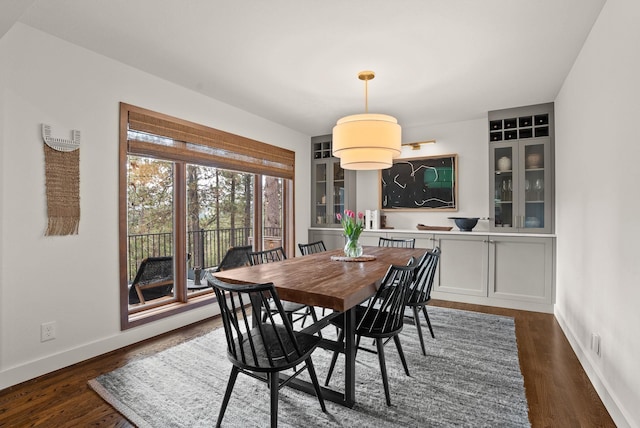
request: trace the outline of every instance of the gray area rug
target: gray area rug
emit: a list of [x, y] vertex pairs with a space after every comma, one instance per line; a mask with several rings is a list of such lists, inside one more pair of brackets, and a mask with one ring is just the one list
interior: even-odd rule
[[[411, 375], [406, 377], [392, 340], [385, 348], [386, 359], [393, 406], [386, 406], [377, 356], [367, 352], [358, 352], [356, 370], [356, 407], [349, 409], [327, 401], [327, 413], [322, 412], [316, 397], [285, 387], [280, 390], [279, 413], [279, 427], [529, 427], [528, 408], [518, 358], [513, 318], [429, 306], [429, 312], [436, 338], [432, 339], [424, 325], [427, 356], [422, 356], [415, 326], [407, 322], [400, 336]], [[129, 364], [90, 381], [91, 387], [133, 423], [140, 427], [211, 427], [215, 424], [231, 367], [226, 355], [225, 332], [220, 328], [205, 335]], [[269, 425], [269, 393], [266, 384], [240, 373], [222, 424], [226, 427], [253, 427]], [[331, 355], [328, 351], [319, 348], [312, 356], [320, 382], [324, 383]], [[344, 360], [340, 357], [330, 385], [337, 390], [343, 380]], [[326, 337], [335, 334], [335, 329], [329, 327], [323, 330]], [[361, 345], [368, 346], [368, 340], [363, 339]]]

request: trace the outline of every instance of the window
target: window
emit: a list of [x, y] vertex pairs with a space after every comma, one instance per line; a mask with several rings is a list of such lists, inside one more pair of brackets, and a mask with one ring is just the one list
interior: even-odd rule
[[292, 201], [294, 153], [288, 150], [121, 103], [120, 146], [120, 258], [121, 322], [123, 329], [214, 302], [216, 298], [204, 281], [198, 282], [203, 270], [215, 268], [229, 247], [250, 244], [257, 250], [282, 245], [287, 252], [294, 247]]

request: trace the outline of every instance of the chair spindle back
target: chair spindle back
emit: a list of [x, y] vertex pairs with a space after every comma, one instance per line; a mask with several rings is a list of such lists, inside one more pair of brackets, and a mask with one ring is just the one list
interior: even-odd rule
[[[273, 283], [259, 284], [228, 284], [212, 276], [209, 280], [209, 285], [213, 287], [219, 304], [226, 338], [229, 356], [243, 367], [259, 371], [269, 371], [280, 366], [289, 364], [301, 358], [303, 353], [297, 341], [290, 323], [287, 318]], [[253, 327], [250, 314], [257, 314], [261, 312], [268, 314], [262, 322]], [[276, 311], [272, 311], [275, 304]], [[275, 317], [279, 318], [277, 323]]]
[[282, 247], [278, 247], [272, 249], [260, 251], [253, 252], [249, 252], [248, 256], [250, 264], [254, 265], [275, 262], [284, 260], [287, 258], [283, 248]]
[[326, 247], [323, 241], [312, 242], [311, 243], [303, 244], [299, 243], [298, 246], [302, 255], [307, 255], [326, 251]]
[[415, 259], [412, 257], [407, 266], [399, 266], [393, 265], [389, 267], [374, 298], [370, 300], [366, 310], [362, 318], [356, 327], [356, 330], [361, 333], [365, 332], [372, 333], [390, 333], [401, 329], [403, 325], [404, 313], [406, 302], [406, 292], [410, 283], [414, 277], [414, 272], [417, 266]]
[[429, 300], [432, 287], [441, 251], [438, 246], [436, 248], [425, 253], [420, 260], [417, 267], [414, 281], [410, 284], [407, 296], [407, 300], [414, 303], [421, 302], [425, 302]]
[[380, 247], [387, 247], [408, 248], [415, 248], [415, 238], [405, 239], [396, 239], [380, 237], [378, 245]]

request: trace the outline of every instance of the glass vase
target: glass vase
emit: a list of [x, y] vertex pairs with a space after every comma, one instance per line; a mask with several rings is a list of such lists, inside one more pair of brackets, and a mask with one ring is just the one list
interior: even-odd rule
[[362, 246], [357, 239], [352, 240], [348, 238], [346, 244], [344, 248], [344, 253], [346, 257], [358, 257], [362, 255], [363, 254], [363, 250]]

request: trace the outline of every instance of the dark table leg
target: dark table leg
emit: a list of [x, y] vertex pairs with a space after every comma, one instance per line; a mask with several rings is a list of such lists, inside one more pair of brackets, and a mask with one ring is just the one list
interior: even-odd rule
[[257, 293], [251, 293], [252, 308], [258, 308], [257, 312], [252, 313], [252, 327], [258, 327], [256, 326], [260, 323], [262, 316], [261, 305], [262, 303], [258, 296], [257, 298]]
[[[320, 344], [321, 347], [335, 351], [342, 352], [345, 354], [345, 383], [344, 394], [325, 387], [321, 387], [324, 399], [351, 408], [355, 405], [355, 358], [356, 354], [355, 325], [355, 310], [352, 309], [342, 314], [336, 312], [320, 320], [316, 323], [302, 330], [302, 332], [313, 334], [327, 325], [329, 320], [336, 316], [345, 316], [345, 342], [340, 344], [331, 340], [323, 339]], [[297, 379], [289, 379], [289, 385], [294, 388], [315, 395], [315, 391], [311, 383]]]
[[352, 308], [345, 313], [345, 373], [345, 403], [348, 407], [352, 407], [355, 402], [355, 366], [356, 350], [355, 327], [355, 310]]

